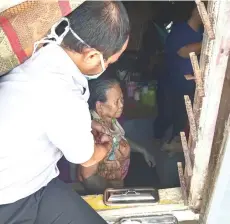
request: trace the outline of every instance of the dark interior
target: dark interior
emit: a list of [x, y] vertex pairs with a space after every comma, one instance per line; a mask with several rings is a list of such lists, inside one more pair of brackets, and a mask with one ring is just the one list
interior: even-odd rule
[[[149, 105], [144, 105], [140, 102], [128, 96], [127, 81], [139, 82], [142, 85], [148, 85], [150, 82], [154, 86], [157, 99], [157, 87], [159, 79], [164, 73], [164, 45], [161, 36], [157, 27], [166, 27], [168, 33], [173, 22], [186, 19], [187, 14], [191, 7], [189, 2], [156, 1], [152, 2], [138, 1], [125, 1], [124, 4], [127, 9], [130, 19], [132, 30], [129, 45], [127, 49], [119, 60], [119, 61], [109, 67], [103, 75], [104, 76], [116, 78], [120, 81], [125, 97], [125, 103], [124, 112], [120, 122], [125, 130], [127, 136], [146, 147], [154, 156], [156, 162], [156, 166], [151, 168], [147, 165], [142, 155], [138, 153], [131, 153], [131, 165], [125, 181], [125, 187], [137, 187], [150, 186], [158, 188], [165, 188], [176, 187], [180, 186], [177, 169], [177, 161], [184, 162], [183, 152], [178, 149], [178, 152], [170, 153], [160, 150], [153, 133], [153, 125], [158, 113], [157, 109], [159, 100]], [[123, 71], [122, 78], [118, 73]], [[158, 25], [153, 26], [153, 22]]]

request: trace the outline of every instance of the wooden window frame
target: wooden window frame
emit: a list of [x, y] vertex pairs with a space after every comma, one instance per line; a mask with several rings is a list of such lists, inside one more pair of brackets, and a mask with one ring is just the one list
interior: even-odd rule
[[[201, 210], [205, 186], [209, 171], [209, 163], [211, 158], [213, 145], [213, 140], [215, 136], [216, 124], [218, 116], [223, 87], [226, 76], [227, 67], [229, 59], [230, 43], [230, 31], [226, 28], [230, 26], [230, 19], [229, 15], [230, 9], [230, 1], [211, 1], [208, 5], [208, 13], [202, 18], [204, 23], [208, 19], [209, 24], [204, 24], [207, 31], [205, 31], [200, 61], [200, 65], [194, 73], [201, 73], [201, 80], [199, 80], [196, 74], [196, 81], [197, 85], [193, 107], [188, 114], [190, 122], [190, 127], [195, 127], [195, 131], [191, 128], [188, 144], [189, 156], [186, 161], [186, 167], [184, 173], [184, 178], [185, 186], [182, 186], [182, 192], [187, 193], [187, 198], [189, 206], [195, 211], [199, 211]], [[193, 167], [192, 175], [188, 175], [189, 171], [188, 162], [190, 160]], [[200, 1], [196, 1], [201, 15], [203, 13], [199, 7]], [[199, 84], [202, 85], [203, 89], [199, 88]], [[202, 90], [203, 90], [204, 97], [202, 95]], [[186, 155], [186, 149], [184, 151]], [[207, 29], [212, 29], [211, 31]]]

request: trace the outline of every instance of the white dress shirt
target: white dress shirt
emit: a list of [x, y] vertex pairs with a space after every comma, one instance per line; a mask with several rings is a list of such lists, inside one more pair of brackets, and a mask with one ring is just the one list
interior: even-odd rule
[[64, 155], [66, 159], [73, 163], [78, 164], [85, 162], [91, 158], [94, 150], [94, 141], [91, 132], [91, 119], [87, 101], [89, 97], [88, 83], [86, 79], [66, 53], [61, 47], [55, 44], [50, 44], [41, 49], [31, 58], [8, 74], [0, 79], [0, 204], [8, 204], [29, 196], [48, 184], [52, 179], [59, 175], [59, 172], [56, 165], [58, 160]]

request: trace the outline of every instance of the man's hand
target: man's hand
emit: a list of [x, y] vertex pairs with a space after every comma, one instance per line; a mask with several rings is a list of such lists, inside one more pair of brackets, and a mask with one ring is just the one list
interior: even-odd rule
[[112, 142], [110, 142], [112, 141], [101, 144], [95, 144], [94, 149], [94, 153], [90, 160], [82, 164], [81, 165], [85, 167], [89, 167], [97, 164], [104, 159], [110, 150], [111, 150], [112, 146]]
[[103, 143], [110, 142], [112, 139], [110, 135], [110, 134], [109, 130], [98, 122], [97, 122], [93, 120], [91, 125], [92, 127], [92, 133], [94, 137], [95, 141], [95, 143], [101, 144]]
[[100, 133], [107, 134], [108, 135], [110, 133], [108, 129], [109, 128], [104, 127], [103, 125], [98, 122], [94, 120], [92, 120], [91, 127], [93, 128], [91, 129]]
[[98, 162], [99, 162], [105, 158], [110, 150], [111, 150], [112, 146], [112, 142], [111, 141], [101, 144], [95, 144], [95, 155], [94, 159]]
[[94, 145], [94, 153], [90, 160], [80, 165], [87, 167], [95, 165], [104, 159], [112, 147], [112, 137], [108, 135], [109, 131], [103, 126], [99, 123], [95, 121], [92, 121], [91, 128], [92, 126], [92, 133], [94, 137], [95, 144]]

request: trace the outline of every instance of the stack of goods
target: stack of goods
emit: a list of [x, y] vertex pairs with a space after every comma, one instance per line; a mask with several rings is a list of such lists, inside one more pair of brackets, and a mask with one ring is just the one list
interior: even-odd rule
[[135, 101], [139, 101], [144, 105], [151, 107], [155, 107], [156, 103], [156, 86], [155, 82], [149, 83], [148, 84], [135, 82], [127, 82], [126, 86], [127, 90], [127, 94], [129, 98], [133, 98]]
[[147, 86], [142, 87], [141, 100], [142, 104], [146, 105], [150, 107], [155, 107], [156, 103], [156, 85], [154, 84], [150, 84]]

